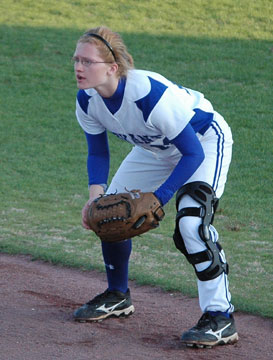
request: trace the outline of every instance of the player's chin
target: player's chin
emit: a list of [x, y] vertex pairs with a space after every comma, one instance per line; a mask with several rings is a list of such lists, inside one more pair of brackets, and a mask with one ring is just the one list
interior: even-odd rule
[[77, 87], [80, 89], [86, 89], [90, 87], [89, 85], [88, 87], [88, 84], [85, 78], [83, 78], [77, 77], [76, 79], [77, 83]]
[[77, 81], [77, 87], [80, 89], [87, 89], [90, 87], [86, 84], [85, 84], [82, 82]]

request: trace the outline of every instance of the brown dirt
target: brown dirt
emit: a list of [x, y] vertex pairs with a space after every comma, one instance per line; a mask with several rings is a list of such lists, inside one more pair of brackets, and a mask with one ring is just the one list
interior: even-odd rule
[[201, 315], [197, 299], [191, 299], [179, 293], [164, 292], [157, 287], [139, 286], [130, 281], [131, 294], [137, 312], [128, 318], [112, 318], [99, 323], [76, 323], [72, 317], [73, 310], [84, 303], [98, 293], [105, 290], [105, 275], [94, 271], [83, 271], [55, 266], [39, 261], [31, 261], [31, 257], [0, 254], [0, 360], [53, 360], [57, 359], [72, 360], [121, 360], [132, 359], [137, 360], [200, 359], [234, 359], [261, 360], [272, 359], [273, 341], [273, 320], [238, 312], [235, 317], [240, 339], [235, 345], [220, 346], [210, 349], [196, 349], [188, 348], [179, 342], [180, 334], [195, 324]]

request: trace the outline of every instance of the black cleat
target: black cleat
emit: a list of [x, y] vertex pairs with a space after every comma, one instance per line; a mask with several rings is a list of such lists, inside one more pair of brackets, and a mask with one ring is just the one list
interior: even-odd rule
[[101, 321], [109, 317], [114, 316], [118, 317], [121, 316], [128, 316], [132, 314], [135, 310], [132, 304], [130, 294], [130, 289], [125, 293], [118, 291], [110, 291], [107, 289], [106, 291], [98, 295], [94, 298], [78, 309], [74, 313], [74, 320], [81, 322]]
[[190, 347], [206, 348], [210, 348], [216, 345], [232, 344], [238, 341], [238, 333], [237, 333], [233, 316], [230, 313], [230, 318], [228, 318], [223, 315], [212, 316], [208, 311], [202, 315], [196, 326], [187, 331], [183, 333], [181, 339], [183, 343]]

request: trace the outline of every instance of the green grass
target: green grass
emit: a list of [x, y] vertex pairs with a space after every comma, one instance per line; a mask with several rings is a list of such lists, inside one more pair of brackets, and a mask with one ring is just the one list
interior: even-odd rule
[[[87, 0], [45, 1], [8, 0], [1, 4], [0, 23], [0, 149], [1, 153], [0, 162], [0, 252], [24, 253], [55, 263], [104, 271], [99, 242], [92, 234], [81, 227], [81, 209], [87, 198], [86, 149], [84, 136], [75, 119], [75, 96], [77, 91], [70, 61], [78, 37], [88, 28], [102, 24], [106, 25], [121, 33], [135, 59], [135, 66], [159, 72], [176, 82], [203, 92], [216, 108], [227, 120], [233, 130], [234, 144], [233, 159], [226, 188], [215, 222], [230, 265], [230, 285], [236, 309], [273, 317], [272, 286], [272, 152], [272, 82], [273, 35], [272, 30], [272, 2], [263, 0], [225, 1], [164, 1], [92, 1]], [[196, 297], [195, 277], [192, 268], [175, 248], [172, 239], [175, 211], [172, 200], [166, 207], [167, 216], [160, 228], [135, 239], [130, 271], [130, 277], [140, 283], [159, 285], [166, 290], [177, 290]], [[131, 146], [111, 136], [111, 177]]]

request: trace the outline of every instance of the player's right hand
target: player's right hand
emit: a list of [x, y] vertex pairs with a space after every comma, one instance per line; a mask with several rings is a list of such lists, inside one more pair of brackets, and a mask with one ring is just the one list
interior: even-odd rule
[[103, 186], [95, 184], [93, 185], [91, 185], [89, 189], [89, 199], [84, 206], [82, 210], [82, 226], [87, 229], [90, 230], [91, 230], [87, 222], [87, 213], [90, 206], [92, 202], [103, 194], [104, 194]]
[[84, 206], [82, 210], [82, 226], [86, 229], [91, 230], [87, 222], [87, 213], [90, 206], [93, 200], [91, 199], [89, 199]]

